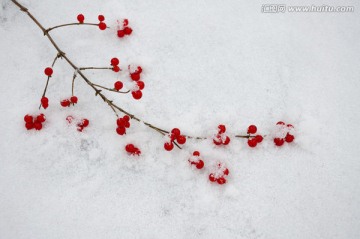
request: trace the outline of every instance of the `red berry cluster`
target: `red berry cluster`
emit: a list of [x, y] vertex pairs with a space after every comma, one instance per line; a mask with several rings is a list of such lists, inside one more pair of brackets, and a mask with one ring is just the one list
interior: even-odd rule
[[28, 114], [24, 116], [25, 126], [26, 129], [29, 130], [33, 129], [37, 130], [41, 130], [42, 128], [42, 122], [43, 124], [46, 120], [46, 118], [44, 114], [41, 114], [34, 117], [34, 116]]
[[130, 117], [127, 115], [123, 116], [122, 118], [118, 118], [116, 122], [118, 127], [117, 126], [116, 131], [119, 135], [123, 135], [126, 134], [126, 128], [129, 128], [130, 126]]
[[128, 27], [129, 23], [128, 19], [124, 19], [122, 23], [121, 24], [119, 20], [118, 22], [117, 31], [117, 36], [120, 38], [122, 38], [127, 35], [131, 35], [133, 30], [129, 26]]
[[102, 15], [98, 15], [98, 20], [100, 21], [98, 25], [99, 29], [101, 30], [105, 30], [107, 27], [106, 23], [103, 21], [105, 21], [105, 17]]
[[40, 101], [41, 101], [41, 104], [44, 109], [45, 109], [49, 106], [49, 102], [48, 98], [44, 96], [45, 97], [42, 97]]
[[128, 68], [131, 79], [136, 82], [136, 87], [133, 91], [132, 89], [132, 94], [133, 98], [137, 100], [141, 99], [142, 95], [142, 90], [144, 89], [145, 85], [143, 81], [140, 81], [142, 71], [143, 71], [141, 66], [137, 66], [129, 65]]
[[[252, 148], [257, 146], [257, 144], [262, 142], [263, 140], [263, 136], [261, 135], [255, 135], [254, 137], [250, 138], [248, 138], [248, 142], [247, 142], [250, 147], [252, 147]], [[247, 132], [250, 137], [251, 135], [252, 134], [256, 134], [257, 130], [257, 127], [254, 125], [250, 125], [248, 128]]]
[[141, 153], [140, 149], [136, 147], [132, 144], [127, 144], [125, 147], [125, 151], [130, 154], [133, 155], [140, 155]]
[[191, 165], [195, 165], [197, 169], [202, 169], [204, 167], [204, 163], [202, 159], [200, 157], [200, 152], [198, 151], [194, 151], [193, 154], [188, 160]]
[[78, 100], [79, 99], [75, 96], [70, 97], [69, 99], [65, 99], [61, 101], [60, 100], [60, 105], [63, 107], [69, 107], [72, 103], [73, 105], [77, 104]]
[[214, 144], [217, 145], [228, 145], [230, 143], [230, 139], [226, 134], [225, 136], [226, 129], [225, 125], [219, 125], [218, 128], [218, 133], [214, 136], [213, 141]]
[[53, 69], [51, 67], [47, 67], [46, 69], [45, 67], [44, 73], [46, 76], [51, 77], [53, 73]]
[[112, 58], [110, 62], [112, 67], [114, 68], [112, 69], [114, 72], [118, 72], [121, 71], [120, 67], [118, 66], [120, 62], [118, 58], [114, 57], [115, 58]]
[[[80, 133], [81, 132], [85, 129], [84, 128], [88, 127], [89, 123], [89, 120], [85, 118], [84, 118], [80, 120], [78, 120], [76, 121], [77, 125], [76, 123], [77, 129]], [[72, 116], [67, 116], [66, 119], [70, 125], [71, 124], [72, 124], [74, 120], [74, 117]]]
[[229, 174], [229, 170], [222, 163], [218, 163], [214, 171], [214, 172], [209, 175], [209, 180], [212, 182], [216, 182], [221, 185], [226, 183], [227, 182], [226, 178]]
[[294, 134], [294, 126], [290, 124], [285, 124], [284, 122], [280, 121], [276, 124], [278, 127], [277, 137], [274, 138], [274, 142], [276, 146], [281, 146], [285, 143], [284, 142], [290, 143], [293, 142], [295, 138], [293, 134]]
[[172, 128], [171, 134], [168, 135], [170, 140], [169, 142], [165, 142], [164, 145], [164, 149], [168, 151], [170, 151], [174, 148], [174, 144], [172, 144], [176, 141], [179, 144], [185, 144], [186, 140], [186, 138], [183, 134], [182, 136], [181, 133], [180, 129], [176, 128], [174, 128], [173, 130]]

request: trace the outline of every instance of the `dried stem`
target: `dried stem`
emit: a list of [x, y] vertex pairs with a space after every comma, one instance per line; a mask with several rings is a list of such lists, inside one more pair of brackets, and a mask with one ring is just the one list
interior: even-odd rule
[[114, 89], [108, 88], [97, 84], [91, 83], [95, 86], [112, 92], [126, 94], [130, 92], [130, 90], [124, 92], [122, 91], [118, 91]]
[[[42, 31], [45, 36], [47, 37], [58, 53], [56, 59], [60, 57], [64, 58], [67, 62], [95, 92], [95, 96], [99, 96], [102, 100], [108, 104], [110, 108], [114, 111], [115, 115], [118, 117], [116, 110], [131, 117], [132, 119], [144, 124], [150, 128], [163, 135], [169, 134], [169, 131], [162, 129], [147, 122], [143, 121], [139, 118], [123, 109], [117, 105], [112, 102], [114, 101], [109, 100], [105, 95], [100, 92], [102, 91], [98, 89], [99, 85], [93, 83], [83, 74], [82, 70], [91, 69], [89, 68], [78, 68], [65, 54], [59, 47], [48, 32], [53, 29], [65, 26], [76, 25], [81, 25], [83, 24], [76, 23], [66, 24], [53, 27], [46, 30], [30, 12], [16, 0], [11, 0], [15, 5], [19, 7], [21, 11], [25, 12], [34, 22]], [[184, 136], [191, 139], [207, 139], [207, 137], [196, 137], [185, 135]], [[243, 138], [250, 138], [255, 136], [243, 135], [237, 135], [234, 137]], [[181, 148], [175, 141], [174, 143], [177, 147], [181, 149]], [[45, 95], [46, 90], [47, 86], [44, 93]], [[90, 23], [86, 25], [91, 25]], [[93, 24], [96, 25], [98, 24]]]
[[82, 67], [80, 68], [78, 69], [80, 70], [113, 70], [113, 67]]
[[[51, 76], [48, 76], [47, 79], [45, 87], [43, 92], [42, 97], [45, 97], [49, 82]], [[57, 59], [61, 57], [62, 56], [58, 53], [54, 59], [52, 63], [51, 67], [54, 67], [55, 63], [56, 63]], [[42, 105], [43, 104], [40, 104], [39, 109], [41, 109]]]
[[[78, 25], [78, 26], [82, 25], [93, 26], [97, 26], [100, 24], [92, 23], [82, 23], [76, 22], [78, 23], [71, 23], [59, 25], [46, 29], [45, 32], [47, 33], [54, 29], [64, 27]], [[108, 27], [106, 28], [111, 28], [109, 27]]]
[[74, 85], [75, 79], [77, 75], [76, 76], [76, 72], [74, 72], [72, 82], [72, 96], [74, 96]]

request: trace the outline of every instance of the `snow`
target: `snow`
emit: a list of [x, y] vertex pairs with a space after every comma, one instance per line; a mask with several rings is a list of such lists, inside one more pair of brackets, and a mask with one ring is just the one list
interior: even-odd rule
[[[42, 132], [26, 131], [23, 125], [23, 116], [28, 113], [36, 114], [45, 81], [43, 69], [51, 64], [57, 52], [33, 22], [8, 0], [2, 0], [0, 7], [0, 63], [1, 67], [0, 118], [0, 235], [0, 239], [45, 238], [299, 238], [360, 238], [360, 155], [358, 131], [360, 100], [359, 96], [360, 84], [360, 19], [358, 2], [336, 1], [337, 5], [355, 5], [355, 13], [299, 13], [261, 14], [262, 2], [244, 1], [147, 1], [133, 0], [85, 1], [75, 0], [60, 4], [56, 1], [21, 1], [46, 27], [74, 21], [79, 13], [85, 14], [85, 21], [97, 22], [97, 15], [103, 14], [107, 23], [115, 28], [117, 19], [128, 18], [134, 34], [119, 40], [113, 30], [104, 31], [88, 26], [57, 29], [51, 33], [57, 43], [78, 66], [107, 66], [112, 57], [119, 57], [122, 70], [129, 64], [142, 66], [145, 85], [142, 100], [136, 101], [129, 95], [106, 94], [126, 110], [147, 121], [167, 129], [177, 127], [187, 134], [202, 136], [213, 134], [218, 124], [226, 124], [229, 137], [245, 132], [248, 125], [255, 124], [263, 135], [274, 132], [276, 122], [281, 120], [296, 127], [296, 142], [277, 149], [268, 137], [254, 149], [248, 147], [245, 140], [232, 138], [229, 146], [215, 147], [211, 141], [188, 140], [184, 149], [167, 152], [163, 149], [163, 136], [132, 120], [125, 137], [115, 134], [116, 120], [111, 109], [78, 77], [75, 92], [80, 102], [73, 108], [61, 108], [58, 102], [71, 94], [72, 69], [62, 60], [56, 62], [48, 93], [50, 107], [45, 111], [47, 121]], [[208, 179], [211, 168], [218, 160], [229, 167], [228, 183], [222, 186], [211, 184]], [[94, 81], [111, 87], [118, 78], [125, 81], [125, 72], [119, 76], [112, 72], [85, 71], [85, 75]], [[90, 124], [81, 134], [64, 119], [69, 115], [89, 118]], [[192, 150], [199, 150], [206, 167], [199, 171], [187, 162]], [[124, 148], [127, 143], [133, 143], [143, 151], [140, 157], [126, 155]], [[313, 1], [291, 1], [295, 5], [312, 5]], [[331, 0], [320, 4], [335, 5]]]

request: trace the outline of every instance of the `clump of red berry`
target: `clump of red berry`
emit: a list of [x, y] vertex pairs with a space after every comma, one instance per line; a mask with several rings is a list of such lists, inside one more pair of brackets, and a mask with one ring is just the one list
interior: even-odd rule
[[82, 132], [84, 129], [85, 128], [89, 126], [89, 120], [87, 118], [83, 118], [79, 120], [76, 120], [73, 116], [69, 115], [71, 116], [67, 116], [66, 119], [70, 125], [71, 124], [74, 122], [76, 123], [77, 129], [80, 132]]
[[28, 114], [24, 116], [25, 126], [26, 129], [29, 130], [33, 129], [37, 130], [41, 130], [42, 129], [42, 125], [46, 120], [46, 119], [45, 115], [41, 113], [42, 114], [36, 115], [38, 116], [33, 116]]
[[248, 128], [247, 132], [249, 136], [248, 140], [247, 144], [248, 142], [249, 147], [251, 147], [253, 148], [257, 146], [257, 144], [262, 142], [263, 140], [263, 136], [261, 135], [253, 135], [251, 134], [256, 134], [257, 130], [257, 127], [254, 125], [250, 125]]
[[194, 151], [193, 154], [188, 160], [191, 165], [196, 165], [194, 166], [198, 169], [202, 169], [204, 167], [204, 163], [202, 159], [200, 157], [200, 152], [198, 151]]
[[145, 85], [143, 81], [140, 81], [142, 71], [143, 71], [141, 66], [139, 66], [129, 65], [128, 68], [130, 76], [131, 79], [136, 83], [135, 87], [132, 91], [132, 95], [134, 99], [138, 100], [142, 98], [142, 90], [144, 89]]
[[165, 142], [164, 145], [164, 149], [168, 151], [170, 151], [174, 148], [174, 144], [175, 140], [178, 144], [185, 144], [186, 140], [186, 138], [183, 134], [182, 136], [181, 133], [180, 129], [176, 128], [174, 128], [168, 136], [168, 137], [170, 140], [169, 142]]
[[110, 63], [113, 68], [111, 69], [115, 72], [117, 72], [121, 71], [120, 67], [118, 66], [120, 62], [118, 58], [115, 57], [111, 59]]
[[98, 18], [99, 22], [100, 21], [98, 25], [99, 29], [101, 30], [105, 30], [107, 27], [106, 23], [103, 21], [105, 21], [105, 17], [103, 15], [99, 15]]
[[138, 157], [141, 153], [140, 149], [135, 146], [133, 145], [135, 144], [127, 144], [125, 147], [125, 151], [131, 155], [138, 155]]
[[60, 105], [63, 107], [69, 107], [70, 105], [74, 105], [78, 103], [78, 98], [75, 96], [71, 96], [70, 98], [62, 100], [61, 102], [60, 100]]
[[225, 134], [226, 130], [226, 126], [221, 124], [219, 125], [218, 126], [218, 132], [213, 138], [213, 143], [216, 145], [228, 145], [230, 142], [230, 137]]
[[120, 38], [122, 38], [127, 35], [131, 35], [133, 30], [131, 29], [133, 28], [129, 27], [129, 23], [128, 19], [124, 19], [122, 22], [118, 21], [116, 22], [118, 22], [117, 27], [117, 36]]
[[209, 180], [212, 182], [216, 182], [221, 185], [226, 183], [227, 182], [226, 178], [229, 174], [229, 171], [224, 164], [220, 163], [218, 163], [215, 167], [212, 173], [209, 174]]
[[44, 96], [45, 97], [42, 97], [40, 101], [41, 101], [41, 104], [44, 109], [45, 109], [49, 106], [49, 102], [48, 98]]
[[78, 19], [79, 23], [83, 24], [81, 23], [84, 23], [85, 18], [83, 14], [79, 14], [77, 17], [77, 21]]
[[274, 140], [274, 142], [276, 146], [282, 146], [285, 142], [289, 143], [293, 142], [295, 138], [294, 135], [294, 126], [291, 124], [285, 124], [284, 122], [280, 121], [276, 124], [277, 126], [277, 131]]
[[53, 73], [53, 69], [51, 67], [47, 67], [47, 69], [46, 67], [44, 71], [45, 75], [47, 75], [49, 77], [51, 77]]
[[122, 135], [126, 134], [126, 129], [130, 127], [130, 117], [127, 115], [126, 114], [125, 116], [118, 118], [116, 122], [117, 124], [116, 132], [120, 135]]

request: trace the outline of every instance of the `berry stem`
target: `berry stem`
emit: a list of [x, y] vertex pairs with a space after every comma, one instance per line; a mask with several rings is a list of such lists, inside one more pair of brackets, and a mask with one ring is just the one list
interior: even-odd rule
[[[45, 87], [43, 92], [42, 97], [45, 97], [49, 82], [51, 76], [48, 76], [47, 79]], [[55, 63], [56, 63], [57, 59], [61, 57], [61, 54], [58, 53], [54, 59], [52, 63], [51, 67], [54, 67]], [[40, 104], [39, 109], [40, 110], [42, 106], [42, 104]]]
[[81, 70], [91, 70], [89, 69], [94, 70], [103, 70], [101, 69], [107, 70], [111, 70], [114, 68], [112, 67], [82, 67], [78, 69]]
[[110, 91], [117, 93], [119, 93], [126, 94], [130, 92], [130, 90], [124, 92], [122, 91], [118, 91], [114, 89], [108, 88], [94, 83], [90, 83], [93, 85], [100, 88]]
[[74, 72], [72, 82], [72, 96], [74, 96], [74, 85], [75, 79], [77, 75], [76, 76], [76, 72]]
[[[100, 25], [96, 23], [82, 23], [76, 22], [78, 23], [71, 23], [58, 25], [47, 29], [44, 31], [47, 33], [54, 29], [64, 27], [78, 25], [96, 26]], [[109, 28], [111, 27], [106, 27]]]

